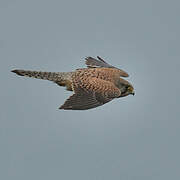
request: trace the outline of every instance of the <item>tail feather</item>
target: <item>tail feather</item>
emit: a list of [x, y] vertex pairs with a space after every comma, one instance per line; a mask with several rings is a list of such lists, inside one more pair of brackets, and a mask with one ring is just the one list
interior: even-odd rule
[[47, 80], [52, 81], [56, 83], [61, 86], [66, 86], [67, 90], [71, 90], [72, 92], [71, 82], [72, 84], [72, 73], [74, 72], [48, 72], [34, 71], [18, 70], [14, 70], [10, 71], [17, 74], [17, 75], [30, 77], [34, 78]]
[[39, 79], [43, 79], [53, 81], [59, 80], [57, 79], [61, 78], [61, 73], [49, 72], [33, 71], [17, 70], [12, 70], [14, 71], [10, 71], [16, 73], [17, 75], [30, 77]]

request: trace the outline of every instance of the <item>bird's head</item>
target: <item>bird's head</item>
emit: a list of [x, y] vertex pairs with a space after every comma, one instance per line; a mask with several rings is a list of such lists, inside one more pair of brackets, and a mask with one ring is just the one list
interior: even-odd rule
[[126, 79], [119, 78], [119, 80], [117, 82], [116, 86], [120, 89], [121, 93], [120, 97], [122, 97], [127, 96], [131, 94], [131, 95], [135, 95], [135, 92], [133, 87], [131, 83], [125, 80]]
[[132, 94], [134, 97], [135, 93], [134, 89], [132, 85], [129, 85], [127, 88], [127, 92], [128, 94]]
[[126, 84], [125, 86], [121, 88], [121, 93], [120, 97], [124, 97], [129, 95], [132, 94], [130, 95], [135, 95], [135, 92], [133, 86], [129, 84], [128, 85]]

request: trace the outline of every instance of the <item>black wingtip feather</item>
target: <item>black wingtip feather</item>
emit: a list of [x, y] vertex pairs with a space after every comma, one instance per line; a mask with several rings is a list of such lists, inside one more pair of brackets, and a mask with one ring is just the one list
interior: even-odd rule
[[97, 56], [98, 59], [103, 62], [106, 63], [100, 56]]

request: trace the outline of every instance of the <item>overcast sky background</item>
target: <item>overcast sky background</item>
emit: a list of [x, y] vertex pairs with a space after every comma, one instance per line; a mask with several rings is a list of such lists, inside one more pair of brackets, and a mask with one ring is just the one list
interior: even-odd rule
[[[0, 80], [1, 84], [0, 103], [0, 180], [47, 180], [51, 179], [70, 180], [158, 180], [180, 179], [180, 130], [180, 82], [180, 0], [121, 0], [117, 1], [95, 0], [88, 1], [82, 0], [50, 0], [0, 0], [0, 69], [1, 73]], [[51, 82], [21, 77], [9, 72], [13, 69], [19, 69], [49, 71], [71, 71], [85, 66], [83, 61], [86, 56], [101, 56], [111, 64], [127, 71], [131, 75], [128, 79], [135, 87], [136, 95], [118, 99], [98, 108], [86, 111], [65, 111], [57, 109], [71, 93]]]

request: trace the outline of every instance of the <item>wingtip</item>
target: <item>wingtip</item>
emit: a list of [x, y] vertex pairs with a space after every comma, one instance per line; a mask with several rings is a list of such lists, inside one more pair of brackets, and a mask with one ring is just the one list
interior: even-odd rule
[[64, 105], [64, 104], [60, 106], [59, 109], [64, 110], [66, 109]]
[[73, 110], [71, 108], [67, 108], [60, 106], [62, 107], [57, 108], [60, 110]]
[[88, 60], [93, 58], [91, 56], [87, 56], [86, 58], [85, 56], [85, 60]]
[[60, 106], [59, 109], [66, 110], [73, 110], [73, 107], [72, 106], [68, 106], [64, 104]]
[[89, 56], [85, 58], [85, 63], [88, 67], [89, 63], [90, 59], [91, 59], [93, 58]]
[[101, 60], [103, 59], [99, 56], [96, 57], [100, 60]]

